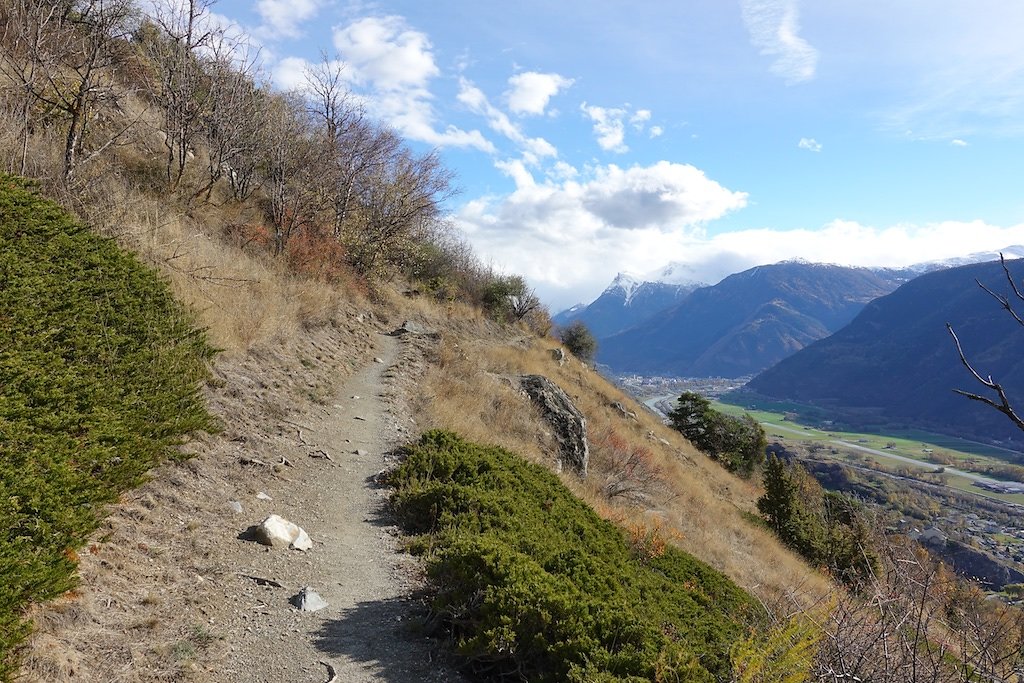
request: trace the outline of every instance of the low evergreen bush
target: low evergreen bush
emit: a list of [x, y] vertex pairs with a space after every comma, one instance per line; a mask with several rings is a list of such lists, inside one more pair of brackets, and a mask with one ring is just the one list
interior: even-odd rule
[[432, 607], [449, 629], [457, 651], [474, 671], [489, 677], [536, 681], [711, 681], [727, 679], [731, 672], [730, 648], [747, 635], [749, 623], [757, 613], [752, 599], [726, 577], [677, 548], [668, 545], [631, 543], [627, 532], [602, 519], [547, 470], [502, 449], [468, 443], [450, 432], [432, 431], [408, 449], [405, 462], [390, 474], [395, 512], [406, 530], [422, 536], [413, 545], [426, 555], [428, 571], [436, 591]]
[[25, 180], [0, 174], [0, 680], [8, 680], [14, 668], [13, 653], [30, 628], [23, 617], [27, 604], [56, 597], [74, 586], [75, 551], [99, 524], [103, 506], [140, 483], [146, 471], [170, 454], [185, 433], [214, 427], [198, 391], [213, 351], [154, 271], [77, 223], [59, 207], [37, 196]]

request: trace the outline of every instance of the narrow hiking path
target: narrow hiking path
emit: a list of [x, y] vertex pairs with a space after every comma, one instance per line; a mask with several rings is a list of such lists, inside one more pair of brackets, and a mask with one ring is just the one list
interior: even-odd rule
[[[307, 465], [316, 464], [275, 494], [284, 504], [279, 513], [306, 529], [315, 544], [310, 552], [271, 550], [240, 540], [230, 561], [239, 563], [238, 590], [247, 600], [227, 637], [231, 648], [222, 669], [223, 680], [287, 682], [327, 681], [330, 666], [340, 682], [388, 681], [395, 683], [460, 680], [458, 674], [439, 660], [437, 643], [416, 632], [414, 613], [419, 604], [411, 597], [420, 584], [417, 560], [399, 551], [398, 529], [389, 522], [386, 507], [388, 491], [375, 483], [377, 474], [394, 463], [388, 455], [398, 441], [407, 439], [409, 417], [402, 416], [389, 387], [404, 344], [393, 336], [376, 335], [377, 358], [346, 381], [321, 415], [296, 419], [296, 436], [309, 452]], [[316, 591], [330, 606], [313, 613], [301, 612], [287, 601], [306, 585]], [[252, 577], [272, 579], [287, 588], [260, 585]]]
[[[440, 644], [417, 630], [424, 606], [415, 596], [423, 581], [418, 559], [401, 552], [398, 529], [388, 521], [387, 490], [375, 484], [378, 473], [394, 464], [393, 449], [417, 435], [408, 402], [424, 369], [424, 355], [433, 344], [431, 336], [390, 336], [388, 322], [352, 309], [337, 325], [314, 331], [289, 347], [270, 348], [219, 364], [207, 400], [224, 428], [189, 445], [195, 457], [159, 467], [145, 485], [124, 494], [79, 557], [79, 589], [33, 610], [36, 630], [26, 649], [21, 676], [26, 683], [100, 682], [105, 683], [196, 682], [324, 683], [334, 670], [337, 683], [461, 681]], [[245, 531], [274, 513], [306, 529], [314, 544], [309, 552], [269, 548], [253, 542]], [[289, 601], [307, 585], [329, 603], [317, 612], [301, 612]]]

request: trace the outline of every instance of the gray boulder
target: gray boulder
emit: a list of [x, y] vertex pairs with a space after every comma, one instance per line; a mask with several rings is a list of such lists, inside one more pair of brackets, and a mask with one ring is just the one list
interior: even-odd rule
[[582, 477], [586, 477], [589, 458], [589, 446], [587, 440], [586, 419], [561, 388], [542, 375], [525, 375], [520, 378], [521, 387], [538, 407], [544, 419], [548, 422], [559, 445], [559, 456], [561, 461], [565, 461]]
[[297, 595], [293, 596], [290, 600], [291, 604], [303, 612], [315, 612], [330, 606], [316, 591], [307, 586], [302, 588]]

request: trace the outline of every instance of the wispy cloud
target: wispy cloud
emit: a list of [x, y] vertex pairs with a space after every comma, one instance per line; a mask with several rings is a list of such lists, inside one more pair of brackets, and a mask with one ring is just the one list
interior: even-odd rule
[[967, 147], [968, 143], [963, 139], [955, 138], [950, 141], [950, 145], [958, 147]]
[[573, 85], [574, 80], [555, 73], [540, 73], [531, 71], [516, 74], [508, 79], [510, 88], [506, 95], [509, 109], [513, 114], [524, 115], [540, 115], [544, 114], [552, 97]]
[[742, 16], [753, 45], [762, 55], [773, 58], [771, 71], [782, 78], [789, 84], [796, 84], [812, 79], [815, 75], [818, 58], [818, 51], [800, 36], [798, 0], [741, 0]]
[[543, 138], [532, 138], [525, 135], [520, 126], [512, 121], [507, 114], [491, 104], [484, 92], [463, 76], [460, 80], [459, 93], [457, 97], [458, 101], [474, 112], [485, 117], [491, 129], [497, 132], [515, 143], [523, 152], [525, 163], [534, 164], [546, 157], [557, 157], [557, 151], [553, 145]]
[[801, 149], [807, 150], [813, 152], [821, 152], [823, 146], [813, 138], [802, 137], [799, 141], [797, 146]]

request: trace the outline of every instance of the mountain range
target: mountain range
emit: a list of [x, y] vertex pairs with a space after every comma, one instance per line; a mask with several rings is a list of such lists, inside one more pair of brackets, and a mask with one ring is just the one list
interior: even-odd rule
[[737, 377], [758, 372], [845, 325], [871, 300], [894, 290], [903, 281], [897, 273], [802, 262], [784, 262], [754, 268], [729, 276], [716, 285], [696, 289], [681, 301], [621, 333], [600, 339], [597, 360], [620, 374], [629, 373], [686, 376], [712, 376]]
[[[1010, 289], [999, 262], [990, 262], [925, 273], [869, 304], [848, 325], [827, 338], [819, 340], [756, 376], [746, 387], [758, 394], [826, 407], [829, 413], [856, 427], [888, 426], [911, 426], [977, 438], [1021, 440], [1021, 433], [1008, 419], [991, 408], [953, 393], [955, 389], [987, 394], [963, 366], [945, 324], [949, 322], [956, 330], [966, 355], [980, 373], [1002, 383], [1016, 407], [1024, 411], [1024, 330], [978, 282], [1003, 295]], [[1024, 260], [1006, 261], [1012, 275], [1018, 284], [1024, 277]]]
[[[759, 266], [730, 276], [715, 285], [701, 285], [695, 278], [694, 270], [677, 262], [641, 277], [621, 272], [593, 303], [578, 305], [553, 317], [556, 324], [563, 326], [576, 319], [585, 323], [598, 340], [597, 360], [616, 374], [637, 373], [651, 375], [713, 376], [735, 377], [755, 374], [812, 343], [831, 334], [852, 320], [868, 302], [925, 273], [999, 258], [997, 253], [986, 252], [940, 261], [925, 262], [902, 269], [858, 268], [794, 261]], [[1024, 246], [1010, 246], [1001, 251], [1009, 258], [1024, 257]]]

